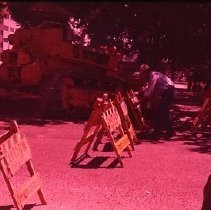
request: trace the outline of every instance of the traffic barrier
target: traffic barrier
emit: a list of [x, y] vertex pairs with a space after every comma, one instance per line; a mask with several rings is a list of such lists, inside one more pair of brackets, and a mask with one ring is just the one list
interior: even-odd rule
[[147, 124], [146, 124], [143, 116], [141, 112], [140, 104], [134, 92], [132, 91], [134, 90], [129, 90], [126, 95], [126, 102], [128, 105], [130, 111], [132, 115], [132, 119], [134, 120], [134, 124], [140, 129], [142, 130], [146, 130], [147, 128]]
[[201, 127], [203, 128], [205, 127], [210, 123], [211, 119], [211, 97], [207, 97], [204, 101], [203, 105], [202, 105], [201, 109], [198, 114], [193, 121], [191, 131], [194, 132], [197, 128]]
[[[123, 130], [121, 120], [117, 108], [113, 105], [111, 101], [108, 102], [108, 98], [104, 97], [103, 99], [98, 98], [95, 104], [97, 104], [92, 113], [85, 127], [84, 132], [81, 139], [77, 143], [74, 149], [74, 152], [71, 159], [71, 163], [74, 164], [79, 160], [87, 156], [90, 148], [94, 141], [93, 149], [97, 150], [97, 147], [103, 138], [104, 134], [108, 137], [113, 147], [114, 151], [121, 166], [124, 166], [121, 157], [121, 152], [126, 149], [127, 149], [129, 156], [132, 157], [130, 145], [130, 141], [127, 135]], [[82, 149], [83, 145], [87, 145], [82, 155], [78, 157], [78, 155]]]
[[[128, 109], [123, 97], [122, 97], [120, 92], [119, 91], [116, 95], [115, 93], [115, 97], [113, 101], [109, 99], [109, 103], [111, 107], [112, 106], [114, 105], [116, 107], [121, 120], [123, 130], [128, 136], [132, 150], [135, 150], [134, 143], [135, 142], [137, 142], [137, 139], [136, 134], [129, 116]], [[98, 150], [97, 148], [101, 141], [103, 134], [104, 136], [105, 130], [102, 126], [102, 128], [97, 135], [99, 137], [94, 143], [93, 150]]]
[[[104, 134], [104, 130], [102, 122], [102, 116], [101, 118], [102, 112], [108, 106], [107, 99], [107, 94], [104, 94], [102, 98], [97, 98], [97, 99], [93, 107], [93, 110], [85, 126], [83, 134], [81, 138], [76, 144], [74, 148], [74, 152], [71, 158], [71, 163], [74, 163], [82, 158], [86, 157], [91, 146], [95, 139], [97, 141], [95, 142], [100, 142]], [[86, 147], [83, 152], [82, 150], [82, 146], [83, 148], [86, 144]], [[79, 157], [79, 153], [83, 153], [80, 155]]]
[[123, 166], [123, 163], [121, 158], [121, 154], [126, 148], [127, 150], [130, 158], [132, 155], [130, 145], [130, 141], [127, 134], [124, 132], [119, 114], [116, 107], [113, 105], [111, 105], [111, 107], [105, 110], [102, 115], [104, 128], [105, 128], [105, 131], [113, 147], [115, 153], [121, 166]]
[[[17, 125], [17, 121], [13, 121], [10, 126], [10, 130], [6, 133], [0, 136], [0, 168], [3, 174], [3, 176], [9, 190], [15, 206], [18, 210], [22, 210], [27, 201], [36, 193], [38, 194], [40, 200], [42, 205], [46, 205], [47, 204], [44, 198], [43, 194], [41, 190], [42, 185], [39, 173], [34, 171], [34, 167], [31, 160], [31, 151], [24, 133], [20, 131]], [[17, 173], [22, 165], [26, 164], [28, 170], [31, 177], [17, 189], [15, 187], [11, 180]]]
[[114, 104], [116, 107], [118, 111], [119, 115], [121, 119], [123, 129], [126, 134], [127, 134], [130, 141], [131, 146], [133, 150], [135, 150], [134, 143], [137, 142], [137, 139], [135, 131], [133, 125], [129, 116], [127, 105], [125, 102], [125, 100], [122, 96], [120, 92], [118, 92], [114, 100]]

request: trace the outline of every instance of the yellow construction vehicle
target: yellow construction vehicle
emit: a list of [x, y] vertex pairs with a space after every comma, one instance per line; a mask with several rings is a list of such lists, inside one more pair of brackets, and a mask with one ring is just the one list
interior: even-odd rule
[[[1, 56], [2, 63], [0, 67], [0, 98], [9, 100], [24, 99], [28, 98], [40, 100], [40, 104], [48, 110], [60, 108], [58, 109], [90, 109], [95, 99], [101, 95], [104, 91], [114, 91], [117, 87], [121, 86], [121, 80], [119, 76], [119, 56], [104, 53], [88, 47], [72, 44], [71, 35], [71, 30], [68, 31], [60, 22], [45, 21], [34, 27], [18, 29], [14, 34], [9, 35], [8, 39], [10, 44], [12, 44], [12, 49], [5, 50]], [[66, 81], [71, 80], [71, 85]]]

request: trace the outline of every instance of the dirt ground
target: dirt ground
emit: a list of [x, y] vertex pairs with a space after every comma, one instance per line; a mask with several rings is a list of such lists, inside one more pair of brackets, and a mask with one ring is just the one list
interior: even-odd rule
[[[71, 166], [70, 161], [76, 141], [81, 138], [86, 121], [80, 120], [39, 119], [2, 117], [0, 120], [0, 126], [2, 134], [8, 127], [10, 119], [16, 119], [20, 129], [24, 131], [29, 143], [32, 153], [32, 161], [36, 171], [40, 172], [43, 184], [43, 193], [48, 205], [42, 206], [36, 193], [28, 202], [25, 209], [44, 210], [97, 210], [101, 209], [106, 210], [200, 210], [203, 198], [203, 188], [211, 171], [211, 144], [210, 135], [211, 131], [210, 127], [203, 131], [198, 131], [194, 136], [190, 132], [190, 125], [199, 110], [201, 104], [192, 93], [186, 91], [184, 85], [177, 84], [177, 97], [172, 110], [172, 115], [176, 132], [176, 136], [170, 140], [162, 139], [159, 141], [152, 141], [149, 139], [143, 139], [137, 130], [137, 136], [141, 143], [135, 145], [135, 151], [133, 151], [133, 157], [129, 159], [127, 151], [122, 153], [124, 166], [122, 169], [116, 159], [115, 153], [111, 149], [106, 138], [99, 146], [99, 151], [90, 150], [89, 155], [91, 156], [86, 158], [77, 165]], [[14, 209], [13, 202], [1, 173], [0, 174], [0, 210], [5, 210]], [[15, 186], [21, 182], [22, 176], [26, 172], [21, 172], [13, 181]]]

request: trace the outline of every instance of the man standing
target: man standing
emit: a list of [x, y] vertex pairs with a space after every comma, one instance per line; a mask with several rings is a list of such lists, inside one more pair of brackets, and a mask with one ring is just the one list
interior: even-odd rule
[[152, 70], [147, 64], [142, 64], [140, 67], [140, 78], [141, 80], [146, 82], [146, 86], [143, 90], [142, 98], [141, 98], [140, 102], [141, 106], [147, 103], [149, 107], [149, 111], [153, 112], [150, 114], [153, 128], [154, 128], [153, 137], [154, 138], [158, 139], [161, 137], [162, 131], [166, 131], [166, 137], [169, 138], [173, 136], [174, 134], [174, 129], [173, 129], [171, 120], [170, 115], [170, 106], [172, 103], [175, 96], [175, 86], [173, 82], [169, 77], [162, 73], [157, 71]]

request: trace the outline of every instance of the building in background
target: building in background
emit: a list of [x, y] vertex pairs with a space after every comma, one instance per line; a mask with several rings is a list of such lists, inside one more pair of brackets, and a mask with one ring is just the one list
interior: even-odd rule
[[0, 54], [5, 50], [13, 48], [11, 47], [13, 46], [9, 44], [8, 39], [9, 34], [14, 34], [14, 33], [20, 26], [15, 21], [11, 19], [11, 14], [10, 16], [9, 12], [4, 12], [4, 14], [0, 16]]

